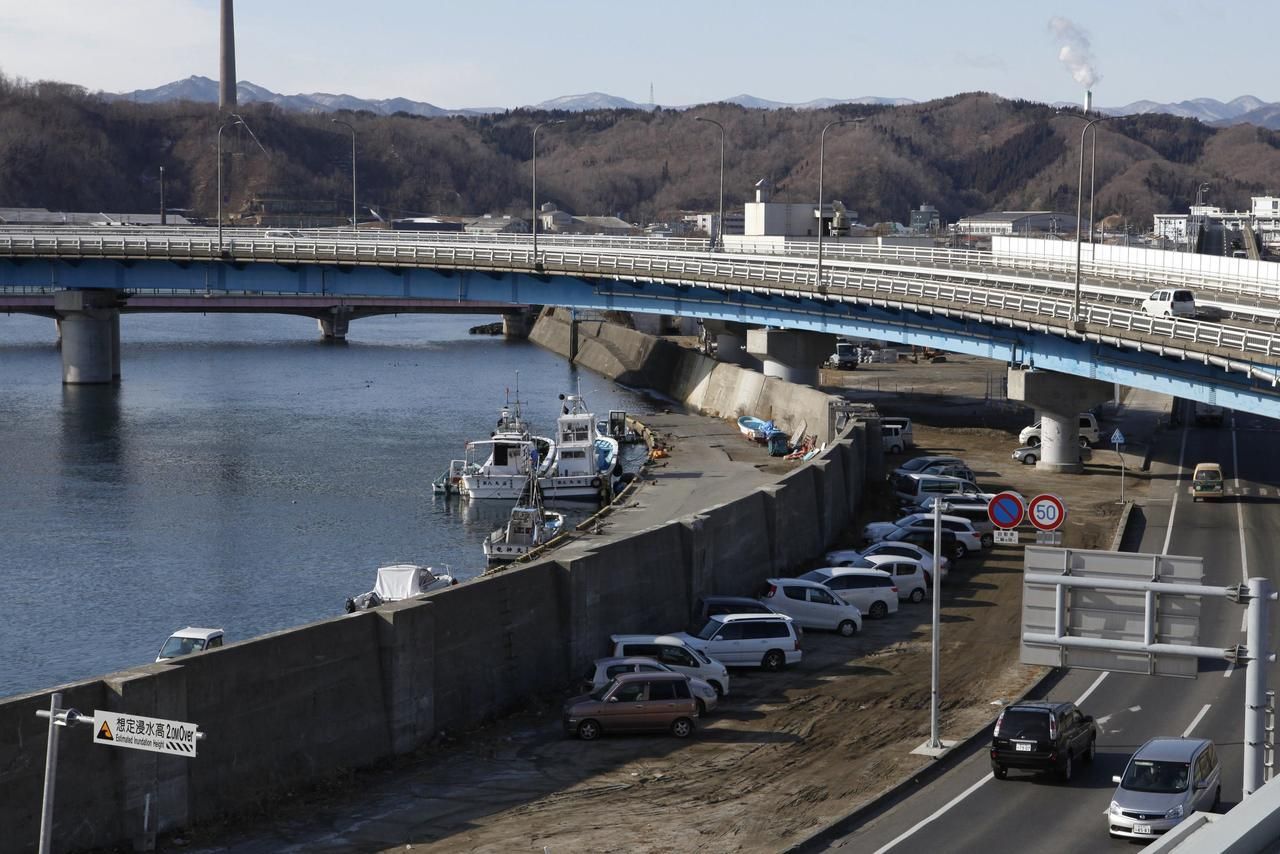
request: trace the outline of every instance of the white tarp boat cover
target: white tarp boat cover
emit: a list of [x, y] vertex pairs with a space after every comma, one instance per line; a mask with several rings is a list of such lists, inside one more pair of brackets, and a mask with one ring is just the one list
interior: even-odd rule
[[423, 580], [428, 586], [432, 579], [431, 568], [412, 564], [397, 564], [378, 568], [374, 592], [384, 602], [403, 600], [420, 594], [424, 589]]

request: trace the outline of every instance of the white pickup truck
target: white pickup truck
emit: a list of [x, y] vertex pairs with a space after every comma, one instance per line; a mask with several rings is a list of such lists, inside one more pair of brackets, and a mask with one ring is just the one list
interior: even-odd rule
[[859, 360], [858, 349], [853, 343], [845, 341], [838, 341], [836, 345], [836, 352], [829, 356], [826, 362], [827, 367], [842, 370], [853, 370], [857, 368]]
[[[1079, 413], [1079, 442], [1081, 447], [1088, 447], [1099, 442], [1101, 438], [1099, 425], [1095, 416], [1088, 412]], [[1041, 442], [1041, 421], [1036, 421], [1035, 423], [1022, 429], [1018, 437], [1019, 445], [1037, 447]]]

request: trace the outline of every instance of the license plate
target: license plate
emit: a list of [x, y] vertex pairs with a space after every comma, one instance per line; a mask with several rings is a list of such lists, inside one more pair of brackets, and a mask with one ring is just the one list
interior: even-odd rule
[[1016, 743], [1015, 748], [1017, 752], [1031, 752], [1033, 745], [1030, 743]]
[[1150, 825], [1140, 824], [1136, 824], [1133, 828], [1133, 833], [1141, 835], [1150, 835], [1152, 831]]

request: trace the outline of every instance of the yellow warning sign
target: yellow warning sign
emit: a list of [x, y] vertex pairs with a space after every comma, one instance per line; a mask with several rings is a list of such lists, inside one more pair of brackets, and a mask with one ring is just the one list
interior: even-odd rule
[[106, 720], [103, 720], [97, 734], [97, 739], [104, 740], [114, 740], [111, 730]]

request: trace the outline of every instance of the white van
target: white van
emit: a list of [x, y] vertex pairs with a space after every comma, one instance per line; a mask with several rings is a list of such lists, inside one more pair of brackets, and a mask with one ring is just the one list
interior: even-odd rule
[[[1088, 447], [1099, 442], [1101, 438], [1100, 428], [1095, 415], [1090, 412], [1083, 412], [1078, 414], [1078, 423], [1079, 443], [1082, 448]], [[1019, 445], [1037, 447], [1041, 442], [1041, 421], [1038, 420], [1031, 425], [1022, 429], [1018, 436]]]
[[940, 475], [912, 473], [894, 477], [893, 488], [901, 506], [921, 505], [929, 498], [942, 495], [978, 494], [982, 491], [973, 481], [964, 478]]
[[899, 426], [882, 424], [881, 426], [882, 436], [882, 448], [885, 453], [894, 454], [901, 454], [905, 449], [907, 445], [906, 440]]
[[862, 618], [858, 608], [840, 598], [831, 590], [819, 583], [796, 578], [772, 578], [767, 580], [759, 599], [775, 610], [790, 617], [803, 628], [838, 631], [843, 637], [851, 637], [861, 630]]
[[722, 696], [727, 696], [729, 691], [729, 679], [727, 669], [723, 663], [709, 656], [700, 649], [684, 642], [681, 637], [670, 635], [617, 634], [610, 637], [612, 648], [611, 652], [613, 657], [645, 657], [652, 658], [674, 671], [702, 679], [712, 686]]
[[744, 667], [759, 667], [771, 671], [781, 670], [788, 665], [800, 663], [802, 656], [800, 631], [790, 616], [776, 614], [724, 614], [711, 617], [696, 635], [681, 634], [677, 636], [691, 646], [731, 666]]
[[814, 581], [824, 585], [845, 601], [858, 607], [860, 611], [875, 619], [880, 619], [898, 611], [899, 603], [898, 589], [889, 573], [879, 569], [865, 569], [853, 567], [827, 567], [812, 570], [800, 576], [802, 580]]
[[1151, 293], [1142, 303], [1143, 310], [1149, 315], [1175, 317], [1195, 317], [1196, 311], [1193, 291], [1186, 289], [1161, 289]]

